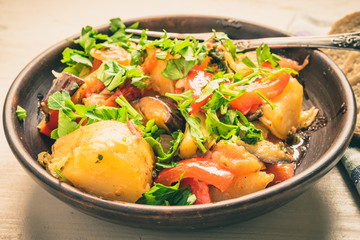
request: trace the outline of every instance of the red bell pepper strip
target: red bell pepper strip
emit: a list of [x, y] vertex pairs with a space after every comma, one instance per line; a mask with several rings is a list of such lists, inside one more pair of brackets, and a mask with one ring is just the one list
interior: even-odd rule
[[[177, 89], [177, 93], [186, 92], [184, 91], [192, 90], [193, 92], [192, 96], [195, 100], [199, 98], [206, 84], [210, 82], [213, 76], [214, 75], [205, 71], [203, 66], [195, 65], [189, 72], [186, 78], [185, 77], [184, 85], [183, 89]], [[189, 112], [191, 113], [196, 113], [200, 111], [201, 107], [207, 103], [207, 101], [212, 97], [210, 96], [200, 102], [195, 102], [191, 103], [191, 108], [193, 109]]]
[[197, 199], [195, 203], [193, 204], [201, 204], [210, 203], [212, 202], [211, 199], [209, 191], [209, 188], [207, 184], [203, 182], [196, 180], [192, 178], [184, 178], [186, 179], [182, 179], [180, 185], [181, 188], [185, 186], [189, 185], [193, 194], [195, 195]]
[[290, 74], [286, 73], [281, 73], [274, 78], [264, 81], [265, 82], [260, 81], [247, 87], [244, 94], [230, 102], [231, 108], [239, 111], [245, 115], [249, 112], [252, 107], [265, 103], [264, 99], [257, 94], [257, 91], [264, 95], [268, 99], [270, 100], [281, 94], [287, 85], [290, 79]]
[[274, 174], [274, 180], [268, 184], [268, 186], [272, 186], [291, 178], [294, 176], [294, 172], [295, 164], [291, 163], [287, 164], [266, 164], [266, 173], [270, 174], [270, 173]]
[[94, 72], [95, 71], [101, 66], [102, 62], [101, 60], [94, 58], [93, 62], [92, 63], [92, 68], [90, 69], [90, 73]]
[[59, 111], [57, 110], [52, 110], [49, 114], [49, 121], [44, 124], [44, 125], [40, 127], [40, 131], [41, 133], [50, 137], [51, 136], [51, 132], [55, 129], [58, 128], [58, 121]]
[[178, 162], [182, 164], [175, 167], [162, 170], [159, 174], [155, 180], [155, 182], [160, 183], [164, 185], [169, 186], [173, 183], [178, 181], [182, 173], [184, 173], [183, 178], [192, 178], [214, 186], [220, 190], [225, 191], [231, 184], [235, 176], [234, 172], [217, 162], [208, 159], [202, 158], [194, 158], [180, 161]]

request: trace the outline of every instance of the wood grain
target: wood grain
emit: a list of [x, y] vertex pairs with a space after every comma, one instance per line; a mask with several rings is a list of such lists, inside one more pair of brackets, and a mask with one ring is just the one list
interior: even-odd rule
[[[1, 127], [0, 148], [1, 153], [0, 176], [0, 239], [204, 239], [358, 239], [360, 235], [360, 200], [341, 163], [311, 188], [295, 200], [274, 211], [249, 221], [225, 227], [195, 231], [175, 232], [136, 229], [110, 223], [88, 216], [68, 206], [52, 196], [37, 185], [18, 163], [7, 144]], [[75, 1], [66, 0], [52, 1], [0, 0], [0, 100], [1, 107], [12, 81], [25, 65], [41, 52], [62, 39], [78, 32], [85, 25], [97, 26], [106, 23], [111, 17], [120, 17], [124, 19], [146, 16], [176, 14], [191, 14], [214, 15], [240, 18], [285, 30], [292, 17], [299, 11], [327, 21], [333, 21], [360, 8], [358, 0], [345, 1], [325, 0], [316, 1], [302, 0], [287, 1], [283, 0], [273, 1], [269, 0], [247, 1], [225, 0], [202, 0], [198, 1], [182, 0], [182, 2], [161, 0], [147, 1]]]

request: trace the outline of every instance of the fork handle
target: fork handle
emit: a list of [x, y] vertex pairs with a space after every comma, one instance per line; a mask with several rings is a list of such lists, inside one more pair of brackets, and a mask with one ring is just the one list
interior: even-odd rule
[[288, 48], [295, 47], [318, 48], [334, 48], [360, 50], [360, 32], [356, 32], [354, 33], [336, 34], [332, 35], [322, 36], [315, 36], [293, 37], [282, 37], [266, 38], [243, 40], [233, 40], [233, 42], [237, 48], [237, 51], [242, 51], [248, 49], [254, 49], [258, 47], [264, 43], [273, 48]]

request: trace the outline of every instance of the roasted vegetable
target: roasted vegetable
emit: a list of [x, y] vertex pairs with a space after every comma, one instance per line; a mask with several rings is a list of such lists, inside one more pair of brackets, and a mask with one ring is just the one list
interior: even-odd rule
[[152, 183], [152, 172], [154, 161], [154, 155], [150, 146], [144, 139], [134, 135], [128, 128], [127, 124], [116, 121], [102, 121], [81, 128], [65, 136], [58, 139], [52, 147], [52, 154], [48, 155], [43, 153], [39, 154], [39, 161], [45, 164], [50, 172], [56, 176], [64, 177], [76, 187], [94, 195], [107, 199], [134, 202], [145, 192], [149, 190]]
[[56, 92], [64, 90], [68, 92], [72, 96], [76, 91], [84, 82], [83, 80], [69, 73], [63, 72], [55, 79], [54, 80], [52, 85], [50, 89], [43, 99], [42, 100], [41, 105], [41, 109], [45, 114], [49, 114], [49, 110], [47, 106], [47, 102], [49, 97]]
[[263, 140], [254, 145], [246, 144], [245, 142], [241, 141], [237, 141], [238, 146], [243, 146], [243, 147], [252, 154], [259, 158], [262, 162], [274, 164], [281, 162], [292, 162], [297, 161], [291, 155], [287, 153], [282, 149], [280, 144], [276, 144], [266, 140]]
[[155, 119], [156, 124], [159, 128], [163, 128], [169, 133], [181, 129], [179, 130], [185, 131], [185, 120], [177, 109], [176, 103], [171, 99], [167, 97], [163, 96], [157, 96], [153, 97], [143, 97], [139, 99], [132, 101], [131, 104], [143, 117], [145, 122], [152, 119]]
[[264, 105], [263, 110], [264, 115], [258, 119], [264, 124], [264, 125], [268, 127], [272, 134], [279, 138], [283, 140], [287, 138], [288, 132], [293, 128], [298, 128], [300, 123], [300, 119], [302, 103], [303, 93], [303, 88], [296, 79], [290, 78], [289, 83], [281, 94], [275, 98], [270, 101], [277, 106], [273, 109], [268, 105]]

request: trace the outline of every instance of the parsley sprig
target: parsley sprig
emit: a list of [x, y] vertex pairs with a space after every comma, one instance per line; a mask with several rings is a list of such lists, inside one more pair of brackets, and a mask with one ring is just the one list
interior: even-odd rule
[[154, 183], [154, 186], [147, 192], [142, 194], [142, 197], [135, 202], [139, 204], [156, 205], [163, 205], [167, 206], [174, 205], [192, 205], [197, 199], [195, 195], [191, 191], [190, 187], [186, 186], [180, 189], [180, 183], [184, 174], [182, 174], [178, 182], [174, 185], [169, 187], [158, 183]]
[[27, 111], [19, 105], [17, 105], [16, 112], [17, 118], [18, 116], [19, 121], [24, 121], [27, 115]]
[[[73, 40], [69, 38], [69, 41], [73, 41], [74, 43], [79, 44], [82, 50], [78, 49], [66, 48], [63, 52], [63, 58], [61, 62], [65, 63], [69, 66], [62, 71], [68, 72], [78, 76], [84, 67], [91, 68], [93, 59], [89, 52], [94, 48], [98, 49], [110, 47], [116, 44], [130, 52], [132, 51], [131, 42], [130, 40], [131, 36], [125, 32], [126, 27], [120, 18], [114, 18], [110, 20], [110, 32], [113, 34], [109, 35], [100, 33], [95, 29], [90, 26], [83, 27], [81, 31], [81, 36], [77, 39]], [[137, 28], [139, 23], [135, 23], [127, 28]]]
[[123, 66], [118, 63], [114, 60], [107, 60], [102, 63], [97, 72], [96, 77], [101, 81], [102, 81], [109, 91], [112, 91], [125, 82], [126, 79], [131, 79], [131, 84], [139, 88], [144, 88], [148, 86], [148, 84], [142, 80], [148, 79], [150, 77], [143, 75], [145, 74], [134, 66]]
[[[201, 130], [200, 123], [200, 119], [190, 114], [192, 102], [200, 102], [210, 97], [209, 101], [202, 107], [206, 116], [206, 122], [205, 120], [206, 129], [210, 136], [216, 140], [225, 139], [226, 141], [235, 137], [242, 140], [248, 144], [255, 144], [259, 141], [263, 141], [262, 131], [258, 129], [240, 112], [235, 110], [229, 109], [231, 100], [238, 98], [245, 92], [247, 87], [252, 84], [256, 84], [256, 81], [266, 81], [271, 79], [284, 72], [290, 74], [298, 74], [295, 70], [287, 68], [280, 68], [278, 61], [280, 60], [279, 56], [270, 52], [270, 48], [266, 45], [261, 45], [256, 51], [256, 55], [257, 63], [252, 62], [246, 55], [241, 61], [253, 72], [244, 77], [241, 73], [232, 73], [218, 72], [209, 83], [207, 83], [198, 99], [193, 99], [191, 91], [180, 94], [165, 94], [169, 97], [177, 101], [180, 111], [184, 117], [188, 124], [190, 133], [201, 150], [204, 152], [206, 151], [205, 145], [206, 140], [210, 138], [205, 136]], [[260, 92], [256, 91], [257, 94], [273, 108], [277, 107]], [[270, 63], [274, 69], [262, 68], [264, 62]], [[223, 41], [227, 38], [218, 38]]]

